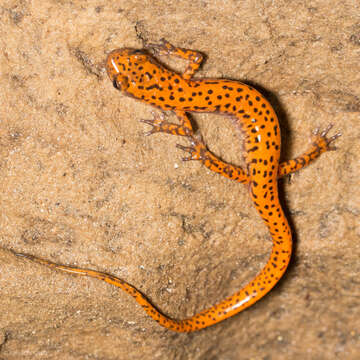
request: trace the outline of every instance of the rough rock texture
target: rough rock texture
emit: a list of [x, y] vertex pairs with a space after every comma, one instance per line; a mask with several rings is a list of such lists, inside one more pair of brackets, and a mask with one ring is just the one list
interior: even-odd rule
[[[53, 1], [47, 0], [21, 1], [3, 0], [0, 9], [0, 359], [202, 359], [248, 360], [253, 359], [359, 359], [360, 355], [360, 224], [360, 60], [360, 6], [358, 1], [212, 1], [208, 0], [162, 1]], [[324, 155], [313, 165], [281, 183], [282, 195], [295, 237], [295, 253], [287, 274], [276, 289], [254, 306], [233, 318], [206, 330], [189, 335], [169, 332], [152, 321], [128, 295], [100, 281], [63, 274], [14, 256], [10, 250], [29, 253], [58, 262], [102, 270], [123, 278], [143, 291], [163, 311], [174, 317], [189, 316], [231, 294], [257, 273], [266, 262], [271, 246], [267, 230], [251, 204], [245, 187], [211, 173], [196, 162], [181, 163], [182, 152], [174, 147], [185, 140], [165, 135], [143, 136], [148, 127], [137, 120], [151, 117], [151, 107], [124, 96], [114, 90], [102, 67], [107, 53], [117, 47], [141, 48], [146, 41], [155, 42], [164, 37], [176, 45], [201, 50], [209, 58], [197, 76], [233, 78], [254, 84], [268, 96], [279, 115], [282, 129], [284, 160], [306, 150], [311, 130], [333, 124], [343, 135], [337, 142], [338, 150]], [[228, 161], [242, 164], [242, 139], [226, 117], [208, 114], [194, 116], [211, 150]], [[184, 68], [184, 62], [163, 58], [176, 69]]]

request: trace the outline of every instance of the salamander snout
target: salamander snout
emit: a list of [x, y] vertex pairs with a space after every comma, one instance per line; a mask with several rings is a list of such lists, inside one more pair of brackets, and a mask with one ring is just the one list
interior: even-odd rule
[[121, 74], [126, 76], [133, 71], [134, 64], [137, 64], [142, 62], [146, 56], [143, 51], [139, 50], [132, 49], [126, 48], [117, 49], [110, 52], [107, 57], [106, 63], [106, 67], [107, 73], [111, 81], [113, 82], [117, 75]]
[[107, 57], [106, 63], [106, 67], [107, 73], [111, 81], [114, 82], [115, 77], [120, 73], [121, 73], [124, 68], [124, 63], [126, 59], [126, 53], [123, 51], [126, 49], [116, 49], [109, 53]]

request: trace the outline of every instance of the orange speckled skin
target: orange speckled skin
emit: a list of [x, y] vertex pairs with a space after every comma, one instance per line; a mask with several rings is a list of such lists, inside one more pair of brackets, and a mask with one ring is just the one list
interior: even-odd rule
[[[176, 332], [190, 332], [205, 328], [234, 315], [252, 305], [272, 289], [282, 276], [288, 265], [291, 256], [292, 246], [291, 232], [278, 198], [277, 178], [298, 170], [307, 165], [322, 153], [330, 149], [330, 143], [341, 134], [337, 134], [329, 139], [325, 137], [330, 128], [316, 135], [310, 149], [300, 157], [279, 164], [281, 141], [278, 119], [270, 103], [256, 90], [252, 87], [236, 81], [213, 79], [191, 79], [202, 62], [202, 55], [198, 52], [174, 47], [165, 40], [160, 45], [152, 45], [151, 49], [160, 55], [165, 54], [177, 56], [190, 61], [184, 73], [181, 75], [167, 69], [156, 61], [147, 51], [128, 49], [113, 50], [108, 56], [106, 64], [107, 73], [114, 86], [125, 94], [167, 111], [174, 111], [180, 120], [180, 124], [169, 123], [161, 119], [143, 120], [153, 128], [149, 133], [164, 132], [169, 134], [185, 136], [190, 140], [191, 147], [177, 146], [191, 154], [186, 160], [199, 160], [208, 168], [228, 178], [248, 185], [251, 198], [258, 212], [268, 227], [273, 243], [272, 251], [268, 262], [256, 277], [240, 290], [217, 304], [185, 320], [174, 320], [164, 315], [158, 310], [136, 289], [124, 281], [108, 274], [55, 264], [29, 255], [19, 254], [32, 260], [63, 271], [98, 278], [119, 287], [134, 297], [147, 313], [161, 325]], [[246, 170], [222, 161], [208, 151], [202, 141], [194, 136], [191, 124], [186, 114], [188, 112], [216, 112], [231, 116], [235, 124], [245, 133]]]

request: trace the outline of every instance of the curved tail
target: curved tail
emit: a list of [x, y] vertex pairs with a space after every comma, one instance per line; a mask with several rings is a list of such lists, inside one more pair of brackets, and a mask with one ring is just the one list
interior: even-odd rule
[[289, 262], [291, 254], [291, 235], [287, 221], [277, 199], [271, 209], [275, 217], [264, 216], [264, 211], [256, 207], [266, 223], [269, 229], [273, 239], [273, 248], [268, 262], [256, 277], [240, 290], [217, 304], [187, 319], [181, 320], [174, 320], [162, 314], [141, 292], [131, 285], [124, 281], [114, 276], [104, 273], [92, 270], [82, 269], [75, 267], [61, 265], [26, 254], [19, 253], [15, 253], [15, 255], [24, 257], [40, 264], [62, 271], [78, 275], [88, 276], [102, 280], [123, 290], [133, 297], [142, 306], [146, 313], [161, 325], [171, 330], [178, 332], [191, 332], [208, 327], [238, 313], [252, 305], [270, 291], [279, 280], [285, 271]]

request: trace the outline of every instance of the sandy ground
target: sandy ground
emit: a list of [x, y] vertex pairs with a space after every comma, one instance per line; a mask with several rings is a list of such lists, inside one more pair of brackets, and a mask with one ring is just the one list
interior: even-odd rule
[[[360, 359], [360, 354], [360, 220], [360, 144], [360, 5], [358, 1], [198, 1], [53, 1], [49, 0], [19, 1], [3, 0], [0, 6], [0, 315], [0, 360], [35, 359], [199, 359], [203, 360]], [[10, 250], [29, 253], [58, 262], [105, 271], [125, 279], [140, 289], [164, 312], [176, 318], [189, 316], [233, 293], [254, 276], [266, 262], [272, 244], [267, 231], [252, 205], [245, 187], [210, 172], [196, 162], [181, 162], [182, 153], [175, 143], [187, 144], [184, 139], [163, 135], [143, 136], [148, 127], [137, 120], [151, 117], [152, 107], [123, 96], [113, 88], [104, 71], [103, 64], [108, 52], [119, 47], [142, 48], [144, 42], [155, 42], [164, 37], [176, 45], [199, 50], [207, 55], [207, 60], [197, 77], [227, 77], [254, 84], [270, 99], [279, 116], [282, 130], [284, 160], [296, 156], [308, 147], [312, 129], [334, 123], [332, 134], [341, 131], [336, 151], [325, 154], [312, 166], [282, 181], [280, 187], [295, 239], [295, 253], [286, 276], [272, 292], [250, 309], [218, 325], [194, 334], [176, 334], [160, 327], [148, 317], [130, 296], [100, 281], [61, 273], [14, 256]], [[226, 117], [207, 114], [194, 116], [211, 150], [229, 162], [242, 164], [242, 139]], [[184, 68], [184, 62], [163, 57], [164, 62], [178, 70]]]

